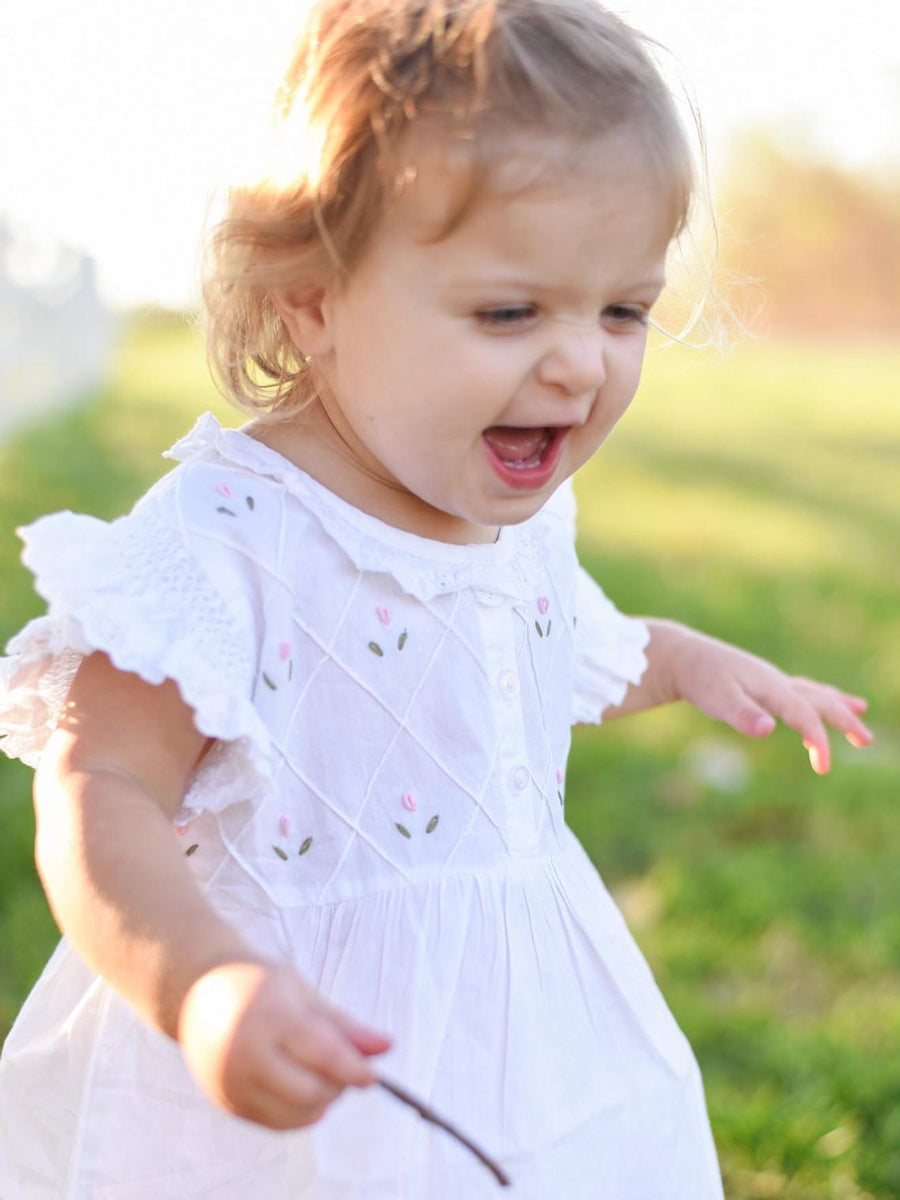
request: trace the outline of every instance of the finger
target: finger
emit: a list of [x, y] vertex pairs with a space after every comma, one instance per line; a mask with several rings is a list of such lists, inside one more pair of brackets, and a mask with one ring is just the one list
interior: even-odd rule
[[724, 674], [719, 674], [715, 677], [708, 677], [689, 699], [708, 716], [726, 723], [739, 732], [752, 737], [764, 737], [771, 733], [776, 723], [773, 716], [733, 678]]
[[367, 1056], [382, 1054], [390, 1048], [392, 1041], [390, 1037], [374, 1030], [359, 1023], [339, 1010], [332, 1010], [332, 1015], [335, 1023], [342, 1032], [361, 1053]]
[[341, 1088], [326, 1082], [289, 1059], [269, 1063], [265, 1075], [260, 1078], [250, 1092], [240, 1115], [270, 1128], [283, 1130], [308, 1126], [318, 1121], [341, 1092]]
[[314, 1004], [307, 1009], [303, 1016], [282, 1040], [281, 1045], [294, 1060], [340, 1087], [350, 1085], [364, 1088], [374, 1081], [374, 1075], [365, 1058], [341, 1029], [335, 1018], [335, 1013], [325, 1006]]
[[862, 749], [870, 745], [874, 740], [874, 735], [870, 730], [866, 729], [865, 734], [861, 735], [851, 732], [847, 732], [845, 736], [848, 742], [857, 749]]
[[829, 738], [824, 724], [815, 707], [797, 693], [787, 692], [772, 698], [772, 708], [786, 725], [800, 734], [804, 747], [808, 753], [811, 767], [816, 774], [825, 774], [830, 770], [831, 756]]
[[330, 1104], [340, 1095], [345, 1088], [316, 1071], [298, 1063], [290, 1056], [284, 1055], [271, 1065], [267, 1082], [269, 1091], [274, 1102], [281, 1105], [287, 1117], [294, 1124], [309, 1124], [320, 1118]]
[[859, 749], [869, 745], [875, 739], [871, 730], [855, 717], [850, 716], [848, 720], [847, 716], [843, 720], [827, 718], [831, 724], [843, 733], [848, 742]]
[[869, 728], [853, 714], [843, 710], [834, 715], [830, 713], [825, 714], [827, 720], [850, 740], [866, 745], [872, 741], [874, 736]]
[[775, 717], [763, 707], [745, 696], [743, 704], [735, 712], [734, 719], [728, 721], [734, 729], [748, 736], [758, 738], [765, 737], [772, 733], [777, 723]]
[[857, 712], [864, 711], [867, 706], [864, 700], [805, 679], [799, 679], [795, 681], [802, 693], [824, 720], [843, 733], [850, 743], [859, 748], [869, 745], [873, 739], [873, 734], [860, 718]]
[[830, 745], [826, 738], [824, 745], [810, 743], [804, 740], [803, 744], [808, 753], [810, 764], [813, 771], [817, 774], [822, 775], [827, 774], [830, 769]]
[[869, 745], [874, 739], [873, 733], [858, 715], [856, 710], [851, 709], [842, 695], [840, 704], [836, 712], [829, 711], [825, 715], [827, 720], [843, 733], [850, 743], [859, 748]]

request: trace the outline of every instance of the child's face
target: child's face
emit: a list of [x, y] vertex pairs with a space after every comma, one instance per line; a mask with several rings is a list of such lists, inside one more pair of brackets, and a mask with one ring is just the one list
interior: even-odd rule
[[522, 191], [489, 192], [447, 236], [431, 241], [455, 184], [449, 167], [435, 156], [418, 162], [416, 185], [392, 207], [348, 281], [324, 292], [310, 349], [326, 386], [310, 431], [319, 446], [314, 475], [363, 509], [423, 536], [457, 542], [494, 540], [499, 526], [531, 517], [561, 483], [592, 456], [630, 403], [638, 384], [647, 335], [647, 316], [663, 285], [671, 216], [639, 154], [621, 138], [603, 142], [564, 177], [554, 176]]

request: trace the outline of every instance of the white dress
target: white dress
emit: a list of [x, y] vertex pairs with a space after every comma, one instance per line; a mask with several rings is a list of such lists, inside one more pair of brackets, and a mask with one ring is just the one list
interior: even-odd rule
[[[576, 564], [570, 490], [492, 545], [443, 545], [394, 529], [344, 503], [276, 453], [207, 415], [169, 454], [182, 461], [124, 518], [111, 524], [65, 512], [41, 519], [27, 530], [25, 558], [50, 609], [9, 643], [0, 692], [5, 750], [35, 764], [81, 656], [97, 648], [151, 682], [175, 678], [201, 732], [219, 740], [192, 780], [174, 832], [208, 897], [260, 950], [287, 961], [334, 1003], [395, 1038], [380, 1067], [479, 1141], [508, 1171], [517, 1200], [716, 1200], [722, 1193], [697, 1065], [607, 892], [562, 816], [570, 723], [595, 720], [643, 672], [646, 628], [620, 614]], [[0, 1197], [11, 1200], [484, 1200], [502, 1193], [483, 1165], [380, 1089], [346, 1092], [310, 1130], [276, 1134], [221, 1113], [199, 1095], [174, 1043], [146, 1027], [62, 940], [7, 1039], [0, 1069]]]

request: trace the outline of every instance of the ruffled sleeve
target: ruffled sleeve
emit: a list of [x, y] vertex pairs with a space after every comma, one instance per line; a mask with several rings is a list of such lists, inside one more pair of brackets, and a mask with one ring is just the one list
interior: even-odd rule
[[226, 603], [179, 529], [162, 519], [154, 505], [145, 503], [128, 516], [111, 523], [66, 511], [48, 516], [19, 531], [25, 545], [22, 561], [34, 573], [36, 590], [48, 602], [47, 614], [32, 621], [8, 643], [7, 658], [0, 660], [0, 748], [34, 767], [57, 723], [75, 673], [83, 657], [95, 651], [104, 651], [119, 670], [135, 673], [151, 684], [174, 679], [202, 734], [229, 744], [230, 771], [218, 771], [218, 793], [206, 807], [219, 808], [264, 788], [270, 774], [268, 733], [252, 702], [256, 642], [250, 618], [234, 603]]
[[621, 702], [629, 685], [639, 683], [647, 664], [644, 650], [649, 641], [649, 634], [645, 623], [621, 613], [587, 572], [579, 565], [576, 579], [575, 680], [572, 705], [572, 723], [600, 723], [604, 709]]

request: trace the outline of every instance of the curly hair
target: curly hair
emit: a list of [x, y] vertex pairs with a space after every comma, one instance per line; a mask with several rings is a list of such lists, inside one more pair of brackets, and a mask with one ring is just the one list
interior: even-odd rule
[[685, 224], [694, 185], [691, 153], [671, 95], [651, 54], [652, 44], [593, 0], [321, 0], [311, 9], [276, 101], [276, 137], [264, 177], [230, 191], [226, 217], [211, 231], [203, 287], [210, 363], [222, 391], [239, 407], [273, 419], [293, 416], [315, 397], [313, 371], [291, 341], [269, 293], [276, 287], [312, 288], [337, 274], [351, 271], [391, 201], [405, 185], [412, 133], [443, 139], [466, 168], [467, 185], [445, 231], [460, 220], [503, 158], [503, 141], [517, 135], [546, 135], [569, 147], [623, 128], [642, 140], [670, 209], [673, 237]]

